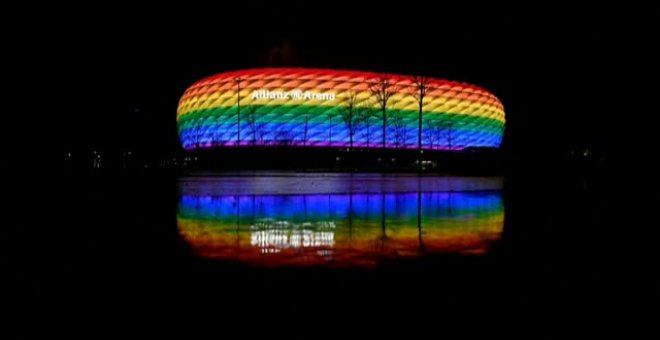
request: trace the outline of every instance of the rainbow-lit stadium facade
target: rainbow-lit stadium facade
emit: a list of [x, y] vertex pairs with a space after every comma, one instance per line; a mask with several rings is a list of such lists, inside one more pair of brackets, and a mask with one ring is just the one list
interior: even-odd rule
[[[235, 71], [217, 74], [197, 82], [187, 89], [180, 101], [177, 113], [178, 133], [185, 150], [215, 147], [258, 146], [348, 147], [369, 148], [412, 149], [418, 147], [419, 88], [411, 76], [384, 74], [367, 72], [314, 69], [294, 69], [274, 68]], [[459, 150], [470, 147], [500, 147], [505, 123], [505, 116], [502, 104], [493, 94], [479, 87], [459, 82], [426, 78], [426, 94], [423, 101], [422, 116], [421, 147], [428, 150]], [[386, 124], [382, 118], [382, 107], [374, 90], [384, 80], [391, 94], [386, 105]], [[351, 119], [345, 118], [352, 101]], [[386, 138], [383, 146], [383, 124]]]

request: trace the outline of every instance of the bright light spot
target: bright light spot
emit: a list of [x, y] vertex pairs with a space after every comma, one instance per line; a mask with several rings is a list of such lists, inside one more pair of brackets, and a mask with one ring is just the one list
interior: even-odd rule
[[[270, 248], [285, 249], [290, 248], [334, 246], [334, 231], [317, 231], [302, 229], [298, 229], [299, 225], [293, 225], [295, 229], [290, 229], [291, 225], [286, 221], [272, 221], [269, 223], [259, 223], [255, 226], [252, 226], [252, 230], [250, 240], [251, 245], [263, 248]], [[265, 230], [260, 228], [266, 227]]]

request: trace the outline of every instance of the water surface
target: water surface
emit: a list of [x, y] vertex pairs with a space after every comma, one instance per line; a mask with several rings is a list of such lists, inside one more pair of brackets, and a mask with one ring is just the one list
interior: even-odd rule
[[180, 180], [177, 222], [179, 232], [197, 255], [206, 258], [270, 266], [290, 265], [357, 266], [373, 266], [383, 261], [404, 260], [435, 253], [453, 253], [465, 255], [483, 255], [501, 236], [504, 218], [500, 178], [461, 178], [364, 175], [344, 176], [326, 175], [288, 176], [255, 176], [185, 177]]

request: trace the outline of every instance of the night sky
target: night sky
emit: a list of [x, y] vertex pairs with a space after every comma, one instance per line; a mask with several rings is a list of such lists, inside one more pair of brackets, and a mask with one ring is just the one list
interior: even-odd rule
[[600, 5], [596, 1], [562, 5], [488, 4], [449, 2], [432, 6], [424, 2], [325, 2], [313, 4], [307, 1], [265, 2], [248, 1], [239, 7], [221, 1], [211, 5], [199, 3], [143, 5], [121, 5], [111, 2], [89, 6], [27, 6], [9, 11], [6, 26], [10, 75], [9, 120], [2, 127], [12, 149], [25, 156], [40, 150], [51, 150], [55, 159], [70, 150], [82, 153], [94, 148], [111, 153], [133, 150], [147, 157], [163, 157], [181, 152], [175, 128], [176, 106], [185, 89], [198, 79], [220, 72], [241, 68], [291, 66], [382, 71], [406, 74], [420, 74], [472, 83], [488, 89], [502, 99], [508, 118], [503, 150], [513, 159], [541, 159], [575, 148], [592, 148], [614, 158], [636, 157], [640, 146], [651, 144], [651, 124], [643, 123], [654, 115], [659, 76], [656, 68], [659, 12], [633, 2], [617, 5]]

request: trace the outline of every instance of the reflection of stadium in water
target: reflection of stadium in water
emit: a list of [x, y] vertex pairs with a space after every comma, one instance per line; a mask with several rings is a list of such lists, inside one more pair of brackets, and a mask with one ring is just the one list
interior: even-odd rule
[[285, 221], [274, 221], [266, 219], [261, 221], [257, 221], [254, 226], [250, 226], [250, 244], [263, 249], [270, 248], [275, 248], [273, 252], [277, 252], [281, 249], [307, 247], [334, 246], [334, 222], [323, 222], [314, 223], [320, 226], [319, 231], [304, 229], [304, 227], [310, 228], [313, 224], [309, 223], [296, 224]]
[[202, 257], [267, 265], [315, 265], [324, 264], [337, 266], [376, 265], [379, 260], [413, 257], [428, 253], [484, 254], [491, 244], [500, 238], [503, 226], [503, 208], [501, 191], [428, 192], [324, 194], [266, 195], [209, 195], [187, 194], [184, 189], [179, 203], [178, 224], [180, 233], [198, 255]]

